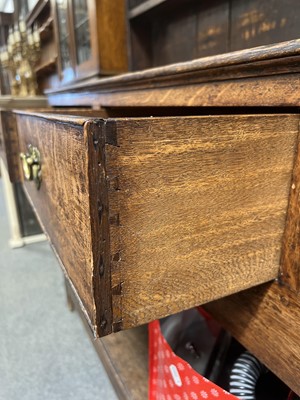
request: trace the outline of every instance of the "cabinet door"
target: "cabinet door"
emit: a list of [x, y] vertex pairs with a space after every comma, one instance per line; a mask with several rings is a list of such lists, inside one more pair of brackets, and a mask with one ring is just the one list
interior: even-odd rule
[[294, 159], [297, 147], [299, 124], [299, 115], [243, 115], [141, 118], [97, 118], [92, 116], [78, 117], [19, 112], [17, 117], [21, 149], [23, 153], [39, 149], [29, 156], [31, 161], [38, 157], [35, 171], [41, 173], [39, 185], [26, 180], [25, 187], [34, 207], [95, 334], [102, 336], [114, 331], [130, 328], [175, 313], [274, 279], [278, 276]]
[[97, 40], [96, 12], [95, 1], [81, 0], [72, 0], [71, 14], [72, 26], [73, 26], [72, 33], [74, 35], [75, 53], [75, 68], [76, 78], [81, 78], [91, 76], [97, 74], [99, 70], [98, 63]]
[[63, 84], [75, 80], [90, 78], [99, 74], [110, 75], [122, 72], [127, 70], [127, 55], [125, 21], [125, 8], [123, 0], [103, 0], [99, 1], [93, 0], [55, 0], [56, 16], [56, 28], [60, 49], [59, 63], [61, 74], [61, 80]]
[[57, 34], [59, 45], [59, 66], [60, 78], [63, 83], [69, 82], [74, 79], [75, 75], [75, 71], [74, 70], [75, 66], [74, 59], [74, 52], [72, 44], [71, 25], [69, 15], [70, 11], [69, 4], [68, 0], [56, 0], [55, 7], [56, 11], [57, 29]]
[[81, 0], [56, 0], [57, 27], [60, 52], [60, 66], [62, 83], [70, 82], [71, 80], [85, 78], [95, 75], [99, 72], [97, 40], [97, 27], [96, 8], [95, 1]]

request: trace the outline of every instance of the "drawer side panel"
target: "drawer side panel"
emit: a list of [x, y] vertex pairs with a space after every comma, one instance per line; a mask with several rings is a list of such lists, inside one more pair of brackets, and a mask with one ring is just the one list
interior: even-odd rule
[[279, 270], [281, 243], [285, 224], [287, 205], [298, 132], [298, 115], [237, 115], [225, 116], [137, 119], [117, 121], [117, 146], [107, 145], [107, 174], [117, 179], [117, 190], [110, 190], [109, 195], [110, 210], [118, 216], [118, 226], [111, 227], [111, 248], [118, 261], [112, 264], [112, 285], [121, 285], [118, 297], [113, 294], [113, 306], [122, 318], [124, 328], [135, 326], [242, 290], [276, 278]]

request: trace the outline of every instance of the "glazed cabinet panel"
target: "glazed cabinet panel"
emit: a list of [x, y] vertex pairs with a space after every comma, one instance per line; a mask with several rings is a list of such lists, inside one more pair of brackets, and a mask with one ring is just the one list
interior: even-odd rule
[[89, 78], [98, 75], [107, 75], [119, 73], [127, 70], [126, 37], [125, 27], [126, 23], [125, 18], [125, 6], [123, 0], [64, 0], [62, 1], [54, 0], [53, 6], [55, 10], [57, 39], [60, 49], [59, 61], [60, 77], [63, 84], [71, 81]]
[[[284, 233], [293, 166], [298, 140], [299, 115], [246, 115], [134, 118], [101, 118], [22, 113], [18, 112], [17, 118], [25, 171], [29, 180], [25, 182], [25, 187], [48, 236], [95, 335], [102, 336], [114, 331], [130, 328], [185, 309], [211, 301], [276, 278], [279, 270], [282, 238]], [[34, 162], [28, 170], [25, 158], [31, 155]]]

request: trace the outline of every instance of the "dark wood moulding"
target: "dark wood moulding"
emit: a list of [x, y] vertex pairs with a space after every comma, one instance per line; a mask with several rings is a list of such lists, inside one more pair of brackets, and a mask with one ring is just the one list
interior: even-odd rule
[[180, 63], [102, 79], [95, 79], [91, 81], [65, 87], [55, 91], [47, 91], [49, 102], [52, 106], [64, 106], [68, 105], [106, 107], [148, 107], [159, 106], [163, 107], [182, 106], [208, 106], [212, 107], [241, 106], [273, 106], [299, 106], [300, 102], [299, 90], [300, 54], [300, 39], [297, 39], [272, 45], [258, 47], [199, 59], [188, 62]]

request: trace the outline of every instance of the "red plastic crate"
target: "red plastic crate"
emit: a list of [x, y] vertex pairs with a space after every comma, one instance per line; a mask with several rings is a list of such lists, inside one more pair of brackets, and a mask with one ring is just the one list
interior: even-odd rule
[[149, 400], [238, 400], [237, 398], [213, 383], [195, 371], [189, 364], [174, 353], [161, 332], [159, 320], [149, 323]]

